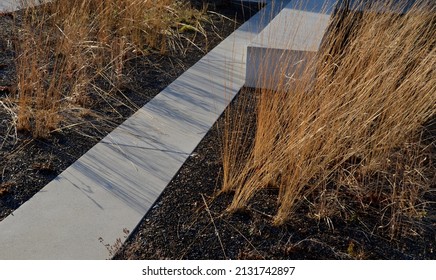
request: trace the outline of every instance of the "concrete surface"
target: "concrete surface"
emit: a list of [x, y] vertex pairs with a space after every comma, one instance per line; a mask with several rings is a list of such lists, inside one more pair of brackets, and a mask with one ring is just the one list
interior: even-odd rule
[[51, 1], [52, 0], [0, 0], [0, 12], [9, 12], [13, 11], [18, 10], [25, 7], [30, 6], [36, 5]]
[[18, 9], [20, 6], [19, 0], [0, 0], [0, 12], [11, 11]]

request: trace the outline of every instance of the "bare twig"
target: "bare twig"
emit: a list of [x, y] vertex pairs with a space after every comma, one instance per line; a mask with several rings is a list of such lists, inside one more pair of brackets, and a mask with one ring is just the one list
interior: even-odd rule
[[213, 217], [208, 206], [203, 194], [201, 194], [201, 196], [202, 198], [208, 214], [214, 227], [215, 235], [216, 235], [218, 239], [225, 258], [226, 260], [227, 258], [225, 251], [224, 246], [221, 239], [219, 232], [217, 228]]

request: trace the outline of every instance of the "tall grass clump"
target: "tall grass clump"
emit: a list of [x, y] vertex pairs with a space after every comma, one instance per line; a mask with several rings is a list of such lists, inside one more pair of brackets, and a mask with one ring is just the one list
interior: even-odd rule
[[[118, 90], [123, 81], [125, 64], [127, 60], [139, 55], [145, 56], [150, 53], [169, 53], [183, 55], [189, 47], [195, 46], [191, 37], [185, 36], [186, 30], [201, 36], [206, 36], [201, 24], [205, 17], [204, 12], [193, 9], [188, 2], [173, 0], [55, 0], [34, 8], [40, 1], [27, 1], [27, 7], [18, 18], [16, 50], [17, 89], [15, 93], [17, 122], [17, 129], [31, 132], [34, 137], [46, 137], [55, 129], [59, 128], [60, 122], [66, 121], [71, 112], [92, 103], [89, 94], [91, 88], [102, 95]], [[102, 88], [96, 80], [103, 80], [109, 87]]]
[[[280, 225], [292, 219], [296, 212], [305, 211], [311, 217], [325, 220], [331, 227], [334, 216], [349, 220], [369, 215], [375, 218], [373, 228], [387, 232], [393, 236], [413, 231], [416, 221], [424, 217], [429, 202], [424, 198], [435, 188], [435, 146], [434, 129], [430, 134], [425, 130], [434, 125], [434, 116], [436, 112], [436, 77], [434, 72], [436, 63], [436, 9], [432, 1], [421, 1], [412, 7], [398, 4], [363, 6], [356, 10], [340, 8], [334, 15], [319, 51], [315, 56], [308, 55], [304, 69], [298, 69], [296, 77], [282, 72], [283, 81], [276, 90], [256, 89], [256, 119], [253, 128], [247, 129], [247, 125], [238, 121], [229, 122], [224, 139], [224, 180], [223, 191], [234, 191], [234, 197], [229, 209], [233, 211], [246, 207], [259, 191], [266, 188], [278, 188], [277, 211], [273, 223]], [[249, 141], [234, 134], [254, 129], [254, 137]], [[235, 115], [247, 113], [240, 110]]]

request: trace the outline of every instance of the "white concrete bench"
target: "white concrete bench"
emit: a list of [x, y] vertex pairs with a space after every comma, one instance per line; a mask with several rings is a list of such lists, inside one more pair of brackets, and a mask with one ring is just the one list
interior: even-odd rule
[[317, 52], [329, 22], [329, 21], [337, 0], [302, 0], [300, 1], [291, 1], [274, 19], [248, 46], [247, 51], [246, 86], [250, 87], [261, 88], [276, 89], [279, 84], [285, 82], [292, 77], [298, 77], [299, 72], [304, 68], [304, 63], [308, 60], [310, 56]]

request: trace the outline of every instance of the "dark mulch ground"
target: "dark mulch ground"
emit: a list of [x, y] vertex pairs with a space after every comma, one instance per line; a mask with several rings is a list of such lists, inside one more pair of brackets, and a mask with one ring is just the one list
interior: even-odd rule
[[[33, 139], [29, 133], [21, 132], [16, 132], [11, 122], [12, 117], [0, 102], [0, 221], [29, 199], [44, 186], [64, 170], [112, 130], [135, 112], [136, 108], [140, 108], [202, 57], [206, 51], [211, 49], [231, 33], [245, 20], [255, 13], [259, 9], [255, 5], [242, 7], [235, 5], [231, 5], [212, 0], [205, 1], [191, 0], [200, 10], [203, 6], [203, 2], [209, 2], [209, 10], [214, 13], [208, 13], [214, 24], [204, 22], [204, 27], [207, 32], [207, 43], [202, 36], [198, 36], [195, 42], [203, 51], [193, 47], [188, 50], [185, 56], [174, 54], [161, 55], [157, 52], [146, 57], [138, 57], [129, 61], [125, 67], [126, 79], [121, 90], [109, 106], [107, 100], [102, 99], [93, 101], [90, 111], [99, 116], [95, 118], [90, 117], [86, 123], [52, 133], [48, 139]], [[20, 11], [15, 14], [0, 14], [0, 101], [6, 103], [15, 82], [14, 21], [18, 21], [20, 17]], [[123, 94], [129, 98], [129, 103], [123, 98]]]

